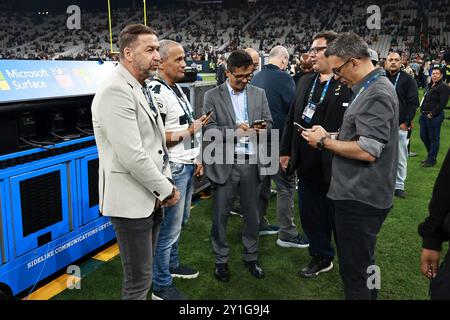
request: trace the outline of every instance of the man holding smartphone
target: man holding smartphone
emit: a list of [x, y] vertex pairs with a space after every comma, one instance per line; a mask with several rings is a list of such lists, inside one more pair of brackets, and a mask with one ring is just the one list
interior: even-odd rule
[[[215, 188], [213, 210], [213, 220], [211, 234], [212, 247], [215, 258], [215, 267], [214, 274], [217, 280], [223, 282], [229, 282], [230, 274], [228, 267], [229, 253], [229, 247], [227, 243], [227, 224], [229, 213], [236, 195], [242, 199], [241, 205], [244, 224], [242, 239], [244, 250], [244, 262], [252, 276], [258, 279], [264, 278], [265, 275], [258, 261], [259, 254], [258, 250], [259, 238], [258, 228], [259, 218], [257, 205], [262, 168], [257, 157], [259, 145], [249, 138], [264, 129], [270, 129], [272, 125], [272, 120], [266, 96], [263, 90], [249, 84], [254, 72], [253, 62], [249, 54], [241, 49], [231, 53], [227, 61], [227, 81], [223, 84], [206, 92], [204, 97], [203, 114], [212, 111], [210, 120], [206, 125], [203, 142], [204, 147], [203, 158], [205, 165], [205, 172]], [[263, 122], [251, 129], [256, 120], [265, 120]], [[207, 154], [206, 150], [215, 150], [213, 154]]]
[[295, 98], [285, 124], [285, 129], [280, 148], [280, 164], [282, 169], [288, 172], [296, 170], [299, 180], [299, 193], [300, 215], [303, 229], [310, 242], [309, 251], [311, 258], [310, 263], [300, 270], [300, 277], [310, 278], [318, 276], [320, 273], [330, 271], [333, 267], [335, 252], [331, 239], [334, 228], [333, 218], [334, 214], [334, 208], [331, 200], [327, 197], [331, 176], [331, 154], [310, 148], [307, 142], [299, 135], [304, 128], [310, 128], [314, 125], [320, 125], [334, 132], [338, 131], [341, 125], [344, 113], [349, 101], [349, 89], [341, 82], [333, 78], [332, 71], [324, 53], [327, 48], [337, 37], [336, 32], [324, 32], [315, 35], [309, 52], [313, 65], [314, 73], [303, 76], [299, 81]]
[[174, 182], [181, 195], [181, 199], [176, 205], [165, 210], [155, 251], [153, 266], [153, 287], [152, 300], [178, 300], [186, 298], [173, 285], [173, 278], [192, 279], [197, 277], [199, 273], [197, 269], [179, 264], [178, 245], [182, 227], [188, 221], [193, 190], [193, 177], [203, 175], [203, 168], [201, 162], [197, 159], [200, 153], [200, 138], [202, 126], [210, 119], [205, 115], [195, 120], [191, 105], [181, 89], [176, 83], [184, 78], [185, 58], [184, 48], [178, 43], [170, 40], [161, 40], [159, 53], [161, 57], [158, 69], [158, 73], [149, 84], [150, 92], [157, 104], [164, 125], [170, 166]]

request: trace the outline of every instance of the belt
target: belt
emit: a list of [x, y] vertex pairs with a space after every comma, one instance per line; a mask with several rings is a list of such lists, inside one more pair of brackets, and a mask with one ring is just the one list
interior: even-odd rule
[[252, 155], [246, 154], [234, 154], [234, 159], [242, 159], [249, 160]]

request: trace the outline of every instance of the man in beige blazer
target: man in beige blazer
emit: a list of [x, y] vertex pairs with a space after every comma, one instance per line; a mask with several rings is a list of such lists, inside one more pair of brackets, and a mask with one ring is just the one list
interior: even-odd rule
[[103, 215], [110, 216], [119, 246], [124, 276], [122, 290], [122, 299], [146, 299], [152, 280], [152, 253], [157, 239], [162, 213], [162, 207], [175, 205], [179, 198], [179, 194], [172, 182], [168, 161], [164, 129], [161, 117], [145, 87], [144, 81], [156, 72], [160, 58], [158, 51], [159, 45], [155, 31], [145, 25], [127, 25], [119, 35], [120, 63], [99, 89], [94, 98], [92, 105], [92, 114], [95, 137], [99, 156], [99, 208]]

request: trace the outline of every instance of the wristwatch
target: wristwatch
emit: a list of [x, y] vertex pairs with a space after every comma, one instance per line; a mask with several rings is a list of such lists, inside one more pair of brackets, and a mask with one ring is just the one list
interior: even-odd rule
[[318, 150], [322, 151], [324, 148], [324, 143], [325, 139], [329, 138], [326, 136], [323, 137], [318, 141], [316, 145]]

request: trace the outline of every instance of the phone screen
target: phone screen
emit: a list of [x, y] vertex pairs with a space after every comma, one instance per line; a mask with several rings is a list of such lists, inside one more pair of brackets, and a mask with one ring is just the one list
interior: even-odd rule
[[298, 123], [297, 122], [293, 122], [293, 124], [299, 128], [299, 129], [303, 131], [304, 130], [308, 130], [306, 128], [302, 126]]

